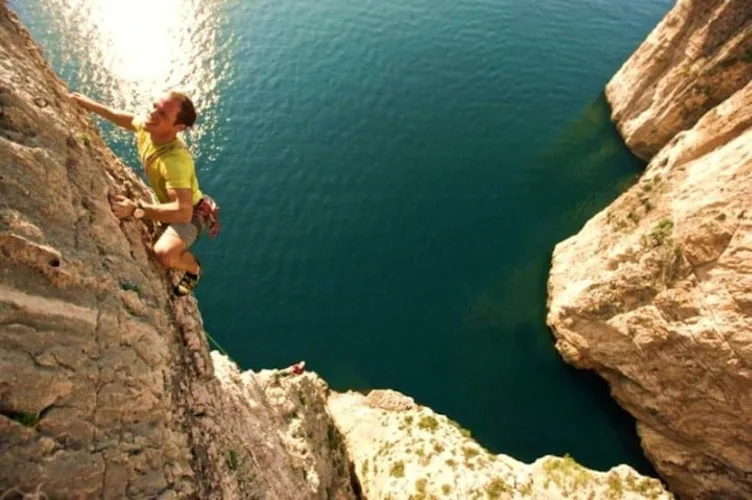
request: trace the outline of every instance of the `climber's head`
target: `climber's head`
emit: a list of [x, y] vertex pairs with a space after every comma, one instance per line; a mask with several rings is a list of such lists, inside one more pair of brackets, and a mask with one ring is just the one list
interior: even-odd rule
[[172, 135], [192, 126], [195, 122], [196, 118], [196, 113], [195, 108], [191, 100], [184, 94], [174, 91], [170, 91], [165, 94], [154, 102], [152, 111], [148, 114], [144, 123], [144, 127], [148, 132], [158, 135]]

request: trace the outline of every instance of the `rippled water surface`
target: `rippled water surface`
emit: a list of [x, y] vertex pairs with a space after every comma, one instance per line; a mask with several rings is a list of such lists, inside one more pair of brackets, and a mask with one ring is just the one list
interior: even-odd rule
[[[606, 386], [594, 377], [568, 368], [556, 354], [545, 323], [546, 279], [553, 245], [574, 233], [632, 182], [642, 166], [629, 155], [610, 124], [601, 88], [670, 7], [670, 0], [494, 0], [365, 0], [358, 2], [339, 0], [9, 0], [68, 86], [126, 109], [143, 110], [159, 90], [177, 85], [193, 96], [200, 109], [199, 126], [188, 136], [197, 157], [202, 187], [221, 203], [225, 225], [219, 238], [196, 245], [207, 272], [197, 291], [207, 328], [244, 368], [279, 367], [303, 358], [336, 389], [392, 387], [468, 426], [484, 447], [529, 461], [546, 453], [570, 454], [587, 465], [603, 468], [625, 461], [647, 471], [630, 419], [610, 400]], [[104, 133], [117, 152], [135, 165], [131, 137], [104, 125]]]

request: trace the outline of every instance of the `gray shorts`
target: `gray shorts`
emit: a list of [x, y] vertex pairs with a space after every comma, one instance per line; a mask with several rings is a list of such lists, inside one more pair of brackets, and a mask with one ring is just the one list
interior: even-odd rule
[[194, 214], [192, 219], [190, 222], [182, 223], [171, 223], [164, 232], [179, 237], [184, 242], [187, 248], [191, 247], [200, 236], [205, 227], [204, 220], [195, 213]]

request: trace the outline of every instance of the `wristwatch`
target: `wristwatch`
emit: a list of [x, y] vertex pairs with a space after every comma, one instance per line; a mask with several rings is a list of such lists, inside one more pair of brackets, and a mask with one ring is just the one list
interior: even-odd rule
[[145, 210], [144, 209], [141, 201], [140, 200], [136, 202], [136, 207], [133, 212], [133, 217], [137, 219], [141, 219], [145, 214]]

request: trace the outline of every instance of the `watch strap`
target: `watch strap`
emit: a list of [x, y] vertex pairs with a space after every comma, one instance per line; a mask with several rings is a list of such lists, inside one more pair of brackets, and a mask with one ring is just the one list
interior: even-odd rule
[[141, 200], [136, 201], [136, 206], [134, 210], [133, 216], [138, 219], [141, 219], [145, 214], [145, 212]]

